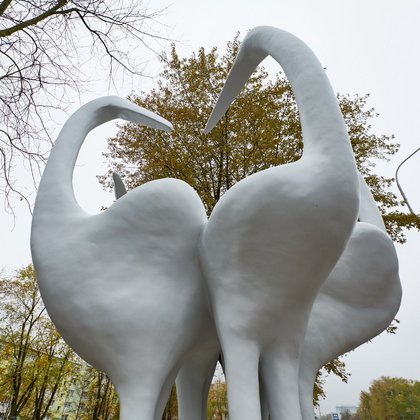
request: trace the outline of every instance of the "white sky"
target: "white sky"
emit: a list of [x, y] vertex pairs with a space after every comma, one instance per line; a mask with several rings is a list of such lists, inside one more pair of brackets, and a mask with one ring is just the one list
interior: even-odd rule
[[[204, 2], [189, 0], [175, 0], [159, 20], [161, 33], [183, 41], [177, 47], [181, 54], [188, 55], [202, 45], [208, 49], [216, 45], [222, 49], [238, 30], [244, 35], [248, 29], [260, 25], [270, 25], [285, 29], [300, 37], [310, 46], [327, 69], [333, 88], [342, 93], [371, 93], [370, 104], [381, 114], [373, 126], [376, 133], [394, 134], [401, 147], [399, 154], [389, 163], [377, 165], [382, 174], [392, 176], [399, 162], [420, 145], [419, 127], [420, 123], [418, 102], [420, 97], [419, 65], [420, 61], [420, 26], [418, 22], [420, 14], [420, 2], [416, 0], [402, 0], [398, 2], [387, 0], [276, 0], [231, 0]], [[415, 232], [408, 234], [408, 244], [397, 247], [400, 260], [400, 273], [404, 294], [401, 308], [397, 317], [402, 321], [396, 336], [383, 335], [346, 356], [346, 364], [352, 375], [347, 386], [332, 378], [326, 384], [327, 398], [321, 405], [322, 414], [330, 413], [338, 405], [357, 405], [360, 391], [368, 388], [371, 381], [383, 375], [403, 377], [420, 380], [420, 339], [419, 335], [420, 315], [419, 305], [420, 291], [418, 260], [420, 245], [420, 233]], [[75, 190], [80, 202], [88, 211], [95, 212], [112, 201], [112, 195], [103, 192], [94, 175], [106, 172], [101, 154], [106, 148], [106, 138], [115, 132], [115, 123], [108, 123], [105, 128], [98, 129], [90, 135], [81, 153], [75, 175]], [[15, 205], [17, 220], [13, 230], [13, 219], [0, 208], [0, 266], [9, 272], [30, 262], [29, 239], [30, 216], [21, 202]], [[415, 211], [420, 212], [420, 195], [418, 189], [420, 177], [420, 153], [401, 168], [400, 181]], [[130, 80], [121, 81], [118, 91], [99, 79], [91, 92], [81, 95], [82, 104], [95, 97], [116, 93], [124, 97], [132, 90], [149, 89], [153, 84], [153, 79], [142, 79], [132, 84]], [[147, 69], [152, 75], [159, 72], [157, 60], [151, 60]], [[165, 0], [155, 0], [150, 4], [155, 10], [168, 5]], [[81, 104], [75, 101], [73, 111]], [[92, 77], [98, 78], [97, 72], [92, 72]], [[269, 63], [269, 68], [278, 69]]]

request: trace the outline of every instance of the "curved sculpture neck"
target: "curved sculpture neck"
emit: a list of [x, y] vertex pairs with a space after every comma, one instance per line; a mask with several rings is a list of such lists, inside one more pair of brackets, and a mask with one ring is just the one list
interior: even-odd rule
[[53, 218], [57, 216], [61, 217], [66, 214], [73, 216], [84, 213], [75, 199], [72, 183], [74, 167], [81, 147], [88, 133], [99, 125], [117, 118], [121, 118], [131, 121], [144, 124], [151, 127], [168, 131], [172, 128], [170, 123], [157, 115], [122, 98], [110, 96], [97, 99], [90, 102], [83, 106], [71, 116], [62, 129], [49, 157], [39, 188], [34, 211], [34, 215], [43, 214]]
[[304, 154], [315, 152], [322, 155], [326, 154], [335, 158], [345, 155], [346, 160], [354, 166], [354, 160], [344, 121], [337, 100], [322, 66], [314, 54], [301, 40], [289, 33], [272, 27], [257, 27], [248, 33], [241, 45], [236, 59], [230, 72], [222, 92], [205, 128], [205, 132], [209, 132], [224, 114], [234, 99], [259, 63], [270, 54], [282, 67], [292, 87], [299, 109], [304, 141]]

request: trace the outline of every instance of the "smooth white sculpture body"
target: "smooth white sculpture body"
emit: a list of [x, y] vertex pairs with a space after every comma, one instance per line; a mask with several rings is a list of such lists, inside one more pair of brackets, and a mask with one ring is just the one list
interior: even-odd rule
[[255, 68], [269, 54], [281, 64], [292, 86], [299, 107], [305, 149], [299, 162], [262, 171], [239, 182], [224, 194], [215, 207], [203, 232], [200, 248], [200, 256], [205, 270], [212, 309], [224, 356], [228, 393], [230, 420], [253, 420], [261, 418], [259, 377], [262, 381], [272, 420], [301, 419], [298, 383], [300, 356], [311, 308], [319, 289], [340, 257], [352, 232], [359, 209], [358, 179], [353, 155], [343, 119], [337, 101], [321, 65], [306, 45], [289, 33], [270, 27], [260, 27], [251, 31], [242, 42], [235, 62], [206, 128], [207, 132], [215, 125]]
[[[321, 367], [331, 360], [351, 350], [373, 338], [387, 328], [398, 311], [402, 294], [398, 271], [398, 260], [392, 240], [387, 235], [383, 221], [372, 195], [363, 178], [360, 175], [361, 198], [359, 216], [360, 222], [356, 224], [345, 250], [337, 263], [318, 293], [311, 312], [300, 362], [299, 377], [299, 387], [301, 410], [303, 420], [314, 420], [313, 390], [316, 374]], [[178, 388], [178, 394], [184, 396], [183, 401], [189, 396], [188, 404], [198, 406], [197, 397], [204, 406], [207, 400], [207, 391], [199, 395], [195, 393], [188, 394], [187, 389]], [[209, 365], [208, 360], [202, 360], [196, 369], [188, 372], [191, 383], [197, 380], [196, 376], [202, 372], [207, 375], [209, 382], [214, 372], [204, 373]], [[262, 420], [268, 420], [269, 414], [265, 398], [262, 394]], [[205, 416], [180, 416], [180, 420], [197, 419], [205, 420]]]
[[170, 130], [171, 126], [166, 120], [125, 100], [115, 97], [107, 97], [90, 102], [73, 114], [63, 128], [51, 153], [40, 184], [33, 217], [31, 245], [33, 258], [43, 299], [50, 315], [63, 337], [82, 358], [109, 375], [116, 387], [121, 403], [121, 419], [160, 420], [170, 390], [178, 370], [200, 342], [201, 333], [214, 325], [208, 313], [197, 254], [197, 242], [206, 218], [204, 207], [196, 192], [184, 182], [173, 179], [163, 179], [147, 183], [131, 191], [101, 214], [90, 216], [81, 211], [74, 197], [72, 185], [73, 168], [80, 148], [88, 132], [100, 124], [119, 117], [160, 129]]
[[[116, 97], [101, 98], [85, 105], [68, 120], [56, 142], [41, 181], [34, 211], [31, 242], [33, 258], [42, 295], [49, 313], [66, 341], [88, 362], [109, 374], [121, 399], [121, 419], [160, 420], [170, 389], [176, 378], [180, 420], [205, 420], [208, 389], [221, 346], [224, 357], [231, 420], [264, 420], [269, 410], [271, 420], [313, 419], [312, 388], [315, 374], [324, 363], [360, 344], [385, 329], [397, 311], [401, 297], [397, 261], [392, 243], [383, 231], [383, 224], [372, 197], [364, 184], [360, 187], [352, 151], [340, 110], [323, 68], [308, 47], [291, 34], [271, 27], [257, 27], [247, 35], [206, 128], [210, 130], [218, 121], [257, 65], [269, 54], [281, 64], [291, 84], [299, 107], [304, 143], [304, 154], [298, 162], [262, 171], [239, 182], [220, 199], [207, 223], [204, 206], [194, 190], [180, 180], [163, 179], [147, 183], [127, 193], [119, 177], [114, 175], [117, 201], [103, 213], [91, 217], [81, 210], [73, 195], [72, 174], [79, 150], [88, 132], [104, 122], [120, 117], [159, 129], [171, 130], [170, 123], [153, 113]], [[363, 198], [359, 209], [359, 188]]]

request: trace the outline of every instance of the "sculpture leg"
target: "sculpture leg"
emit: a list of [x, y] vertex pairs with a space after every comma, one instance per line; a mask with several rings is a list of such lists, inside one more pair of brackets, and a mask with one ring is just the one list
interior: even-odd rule
[[117, 387], [117, 389], [120, 401], [120, 420], [152, 420], [155, 418], [156, 404], [157, 406], [156, 396], [159, 392], [151, 383], [149, 389], [146, 389], [146, 383], [144, 387], [133, 386], [130, 390], [128, 386], [123, 389]]
[[314, 420], [315, 416], [314, 412], [313, 399], [313, 391], [316, 373], [314, 375], [311, 369], [305, 369], [303, 364], [300, 368], [299, 389], [300, 399], [300, 403], [302, 416], [302, 420]]
[[120, 420], [161, 420], [164, 409], [172, 386], [175, 381], [176, 374], [178, 369], [165, 364], [158, 365], [149, 370], [143, 365], [144, 369], [137, 371], [137, 375], [131, 375], [131, 381], [124, 380], [127, 375], [121, 376], [122, 382], [117, 381], [119, 378], [112, 379], [115, 385], [120, 401]]
[[262, 379], [264, 383], [264, 392], [266, 396], [270, 415], [270, 420], [302, 420], [301, 415], [299, 397], [298, 377], [299, 369], [299, 357], [290, 357], [282, 356], [280, 351], [277, 349], [264, 354], [261, 361]]
[[154, 415], [153, 420], [161, 420], [167, 403], [169, 399], [171, 392], [172, 386], [174, 385], [176, 376], [177, 374], [178, 368], [173, 368], [170, 372], [166, 379], [163, 383], [160, 390]]
[[261, 420], [261, 411], [259, 393], [259, 384], [258, 375], [260, 352], [258, 346], [254, 342], [241, 339], [232, 339], [232, 338], [222, 343], [222, 348], [224, 356], [229, 412], [229, 420]]
[[209, 389], [212, 379], [218, 358], [220, 352], [217, 352], [209, 355], [205, 358], [200, 357], [196, 358], [192, 356], [181, 368], [176, 379], [178, 402], [178, 414], [180, 420], [207, 420], [207, 402]]

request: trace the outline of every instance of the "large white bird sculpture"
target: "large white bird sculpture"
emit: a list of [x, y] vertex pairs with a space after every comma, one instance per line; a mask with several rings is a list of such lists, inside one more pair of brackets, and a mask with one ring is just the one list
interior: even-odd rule
[[326, 363], [371, 339], [388, 327], [399, 309], [402, 294], [398, 271], [398, 260], [393, 242], [388, 236], [379, 211], [367, 185], [361, 177], [361, 205], [359, 218], [345, 251], [328, 278], [322, 286], [312, 309], [301, 358], [299, 384], [302, 415], [303, 420], [314, 420], [314, 410], [312, 400], [315, 377], [319, 369]]
[[[300, 362], [299, 381], [300, 404], [303, 420], [314, 420], [313, 390], [316, 374], [321, 367], [331, 360], [353, 349], [371, 339], [388, 327], [399, 309], [402, 293], [398, 272], [398, 260], [392, 240], [387, 235], [383, 221], [369, 188], [360, 175], [361, 200], [359, 214], [359, 220], [354, 229], [344, 252], [318, 293], [311, 312]], [[215, 345], [208, 338], [203, 346], [200, 360], [195, 361], [194, 367], [183, 371], [183, 382], [176, 388], [184, 408], [180, 420], [200, 419], [205, 420], [204, 410], [200, 416], [200, 408], [206, 406], [208, 389], [193, 384], [197, 384], [210, 383], [216, 358], [215, 353], [210, 354], [204, 350]], [[262, 394], [262, 419], [268, 420], [269, 415], [263, 391]]]
[[196, 192], [184, 182], [173, 179], [163, 179], [147, 183], [127, 193], [101, 214], [87, 215], [79, 206], [75, 199], [72, 184], [73, 171], [79, 150], [88, 132], [100, 124], [115, 118], [122, 118], [159, 129], [170, 130], [171, 124], [155, 114], [117, 97], [106, 97], [89, 102], [72, 115], [61, 131], [52, 151], [40, 183], [33, 216], [31, 244], [33, 259], [43, 299], [50, 315], [63, 337], [80, 356], [97, 368], [106, 372], [116, 387], [121, 403], [121, 420], [160, 420], [168, 394], [178, 371], [193, 348], [202, 330], [213, 324], [208, 314], [197, 253], [197, 242], [206, 218], [204, 207]]
[[319, 289], [342, 254], [355, 224], [359, 206], [359, 188], [356, 167], [345, 125], [336, 98], [322, 66], [309, 48], [293, 35], [273, 27], [258, 27], [251, 31], [242, 42], [236, 59], [205, 130], [210, 131], [224, 113], [254, 69], [269, 54], [281, 64], [291, 84], [298, 104], [303, 133], [304, 149], [303, 156], [298, 162], [261, 171], [242, 180], [225, 193], [215, 207], [203, 232], [200, 244], [200, 256], [205, 272], [211, 305], [223, 352], [228, 391], [229, 414], [231, 420], [256, 420], [261, 418], [259, 377], [263, 383], [272, 420], [296, 420], [301, 419], [298, 383], [300, 356], [311, 308]]

